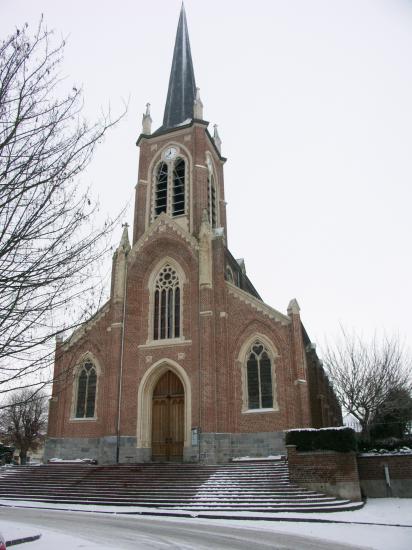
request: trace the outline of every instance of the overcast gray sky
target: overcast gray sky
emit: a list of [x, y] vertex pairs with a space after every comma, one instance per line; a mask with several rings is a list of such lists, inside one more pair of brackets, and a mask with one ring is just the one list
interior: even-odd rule
[[[302, 319], [312, 340], [319, 343], [338, 332], [340, 323], [369, 337], [376, 329], [398, 334], [412, 348], [410, 325], [412, 265], [411, 253], [412, 209], [412, 1], [405, 0], [185, 0], [196, 80], [201, 92], [206, 120], [219, 124], [223, 154], [228, 157], [225, 172], [229, 246], [235, 257], [245, 257], [248, 275], [266, 302], [284, 313], [291, 298], [298, 298]], [[127, 221], [131, 222], [139, 153], [135, 144], [141, 129], [141, 116], [147, 101], [151, 102], [154, 128], [161, 125], [181, 0], [70, 0], [0, 0], [0, 32], [3, 37], [27, 21], [33, 28], [43, 12], [47, 26], [68, 39], [63, 68], [68, 84], [84, 85], [86, 115], [93, 119], [110, 104], [114, 113], [122, 109], [122, 100], [130, 102], [127, 117], [104, 141], [82, 181], [99, 195], [103, 212], [115, 212], [129, 202]]]

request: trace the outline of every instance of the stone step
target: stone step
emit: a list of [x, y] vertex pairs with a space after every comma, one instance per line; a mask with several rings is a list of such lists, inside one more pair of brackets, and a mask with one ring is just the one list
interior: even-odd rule
[[287, 464], [283, 461], [259, 463], [239, 463], [226, 465], [166, 464], [147, 464], [99, 466], [80, 464], [56, 464], [32, 467], [28, 466], [3, 470], [0, 474], [0, 498], [48, 503], [135, 506], [168, 510], [187, 510], [196, 513], [203, 511], [255, 512], [294, 511], [331, 511], [352, 506], [352, 503], [301, 488], [289, 482]]
[[[363, 503], [353, 503], [349, 501], [337, 501], [334, 503], [311, 503], [306, 505], [302, 504], [297, 505], [280, 504], [270, 506], [266, 505], [254, 506], [229, 505], [223, 506], [219, 503], [208, 503], [196, 506], [190, 505], [183, 503], [180, 505], [160, 505], [156, 502], [140, 503], [136, 504], [133, 500], [118, 502], [119, 501], [107, 500], [97, 502], [91, 499], [85, 498], [81, 503], [76, 499], [70, 499], [68, 498], [57, 501], [53, 499], [43, 498], [45, 499], [33, 499], [29, 502], [58, 503], [56, 504], [74, 505], [81, 504], [115, 506], [137, 506], [150, 509], [157, 508], [162, 510], [196, 512], [237, 512], [300, 512], [335, 512], [341, 509], [348, 510], [353, 510], [358, 509], [363, 506]], [[11, 501], [13, 499], [4, 499]]]
[[[254, 501], [279, 500], [301, 501], [316, 500], [334, 500], [334, 497], [317, 494], [307, 494], [303, 493], [297, 494], [285, 494], [281, 495], [277, 494], [248, 494], [250, 495], [238, 494], [229, 496], [225, 493], [223, 494], [213, 493], [206, 495], [193, 492], [189, 493], [170, 493], [166, 491], [153, 494], [143, 493], [141, 494], [133, 492], [117, 493], [113, 491], [102, 490], [100, 491], [91, 491], [86, 494], [94, 498], [104, 498], [106, 497], [127, 499], [132, 498], [142, 500], [152, 500], [157, 499], [201, 501], [210, 500], [232, 500], [250, 502]], [[57, 489], [53, 490], [41, 489], [30, 491], [16, 489], [3, 494], [2, 497], [13, 496], [13, 497], [34, 496], [43, 496], [57, 498], [68, 495], [77, 496], [82, 495], [81, 491], [76, 491], [64, 489]]]
[[[190, 494], [196, 493], [198, 495], [223, 494], [228, 495], [248, 495], [252, 494], [267, 495], [272, 495], [276, 494], [283, 495], [295, 495], [297, 496], [309, 494], [317, 494], [316, 491], [304, 491], [303, 489], [287, 487], [281, 490], [277, 487], [263, 489], [249, 488], [245, 489], [241, 487], [233, 489], [227, 489], [220, 487], [205, 489], [195, 485], [191, 487], [180, 488], [178, 487], [174, 488], [157, 486], [156, 487], [144, 485], [136, 487], [129, 485], [128, 486], [116, 487], [110, 486], [110, 493], [116, 492], [137, 494], [144, 493], [149, 489], [154, 493], [183, 494], [185, 493]], [[46, 490], [50, 491], [55, 490], [80, 492], [87, 488], [88, 491], [107, 492], [107, 486], [99, 487], [83, 484], [77, 487], [62, 485], [58, 485], [51, 483], [44, 484], [40, 487], [35, 484], [33, 485], [17, 484], [8, 484], [4, 490], [0, 490], [0, 494], [6, 494], [13, 490], [25, 491]]]

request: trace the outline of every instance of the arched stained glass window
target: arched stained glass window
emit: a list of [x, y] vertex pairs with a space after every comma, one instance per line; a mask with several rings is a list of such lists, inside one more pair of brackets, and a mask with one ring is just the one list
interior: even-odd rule
[[154, 297], [153, 334], [154, 340], [176, 338], [180, 337], [181, 301], [181, 296], [179, 278], [175, 270], [167, 263], [160, 272], [156, 279]]
[[248, 409], [273, 408], [272, 362], [266, 349], [258, 340], [251, 347], [247, 357], [246, 370], [247, 368], [247, 383]]
[[215, 182], [213, 174], [210, 174], [208, 178], [208, 212], [209, 222], [212, 228], [217, 227], [217, 199]]
[[97, 378], [96, 369], [92, 362], [86, 361], [82, 366], [79, 372], [77, 382], [76, 418], [93, 418], [95, 415], [95, 404], [96, 398]]
[[154, 209], [155, 217], [159, 216], [163, 212], [167, 212], [168, 183], [168, 168], [166, 163], [162, 162], [158, 167], [156, 177], [155, 200], [155, 207]]
[[175, 216], [181, 215], [185, 213], [185, 163], [183, 159], [179, 158], [174, 162], [173, 168], [173, 192], [172, 211], [172, 215]]

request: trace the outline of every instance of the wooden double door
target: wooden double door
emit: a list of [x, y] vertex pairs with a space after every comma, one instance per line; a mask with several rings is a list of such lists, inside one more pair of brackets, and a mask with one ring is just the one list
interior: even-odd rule
[[173, 461], [178, 462], [183, 459], [184, 431], [184, 389], [180, 380], [173, 372], [169, 370], [160, 378], [153, 392], [152, 419], [152, 460], [157, 461]]

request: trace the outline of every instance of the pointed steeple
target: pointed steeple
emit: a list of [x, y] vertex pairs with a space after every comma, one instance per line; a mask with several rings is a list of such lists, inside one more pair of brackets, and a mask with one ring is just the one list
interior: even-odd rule
[[177, 30], [172, 64], [167, 97], [164, 114], [162, 130], [168, 129], [180, 124], [186, 120], [194, 118], [194, 104], [196, 97], [196, 86], [186, 19], [185, 9], [182, 2], [182, 6]]

